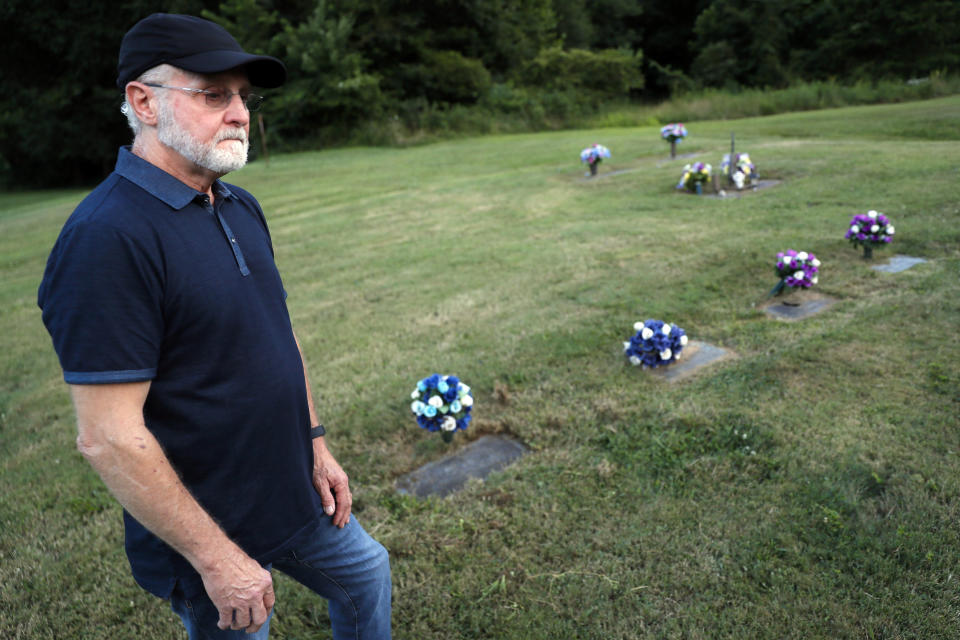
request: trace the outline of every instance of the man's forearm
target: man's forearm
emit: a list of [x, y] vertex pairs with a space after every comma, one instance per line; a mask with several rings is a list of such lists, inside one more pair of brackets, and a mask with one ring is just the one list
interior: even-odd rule
[[125, 410], [123, 402], [115, 404], [104, 397], [100, 389], [78, 389], [73, 393], [78, 415], [78, 449], [96, 470], [110, 491], [131, 515], [152, 532], [180, 553], [201, 573], [214, 570], [216, 565], [234, 554], [243, 554], [242, 550], [229, 539], [218, 525], [185, 488], [157, 441], [143, 423], [142, 418]]
[[186, 558], [201, 575], [206, 592], [218, 610], [220, 628], [246, 628], [255, 632], [269, 615], [275, 601], [270, 573], [227, 537], [218, 525], [186, 489], [157, 441], [146, 427], [142, 416], [150, 382], [106, 385], [71, 385], [71, 391], [78, 417], [78, 448], [97, 471], [110, 490], [133, 517]]

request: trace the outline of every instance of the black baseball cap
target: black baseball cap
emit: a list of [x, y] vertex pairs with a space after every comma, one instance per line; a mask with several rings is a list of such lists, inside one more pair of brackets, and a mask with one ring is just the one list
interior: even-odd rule
[[267, 88], [280, 87], [286, 80], [286, 68], [280, 60], [270, 56], [249, 54], [239, 44], [223, 27], [209, 20], [187, 15], [154, 13], [135, 24], [125, 35], [122, 41], [119, 54], [117, 86], [123, 91], [127, 83], [134, 80], [147, 70], [165, 63], [184, 70], [202, 74], [218, 73], [242, 66], [246, 69], [249, 81], [255, 86]]

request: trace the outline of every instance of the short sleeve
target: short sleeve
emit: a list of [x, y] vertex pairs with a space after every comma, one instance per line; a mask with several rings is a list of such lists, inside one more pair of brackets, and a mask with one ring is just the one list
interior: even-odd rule
[[144, 381], [155, 378], [163, 339], [162, 280], [162, 262], [152, 257], [150, 251], [120, 230], [88, 219], [65, 228], [51, 253], [38, 295], [43, 321], [51, 336], [67, 382], [73, 384], [95, 384]]

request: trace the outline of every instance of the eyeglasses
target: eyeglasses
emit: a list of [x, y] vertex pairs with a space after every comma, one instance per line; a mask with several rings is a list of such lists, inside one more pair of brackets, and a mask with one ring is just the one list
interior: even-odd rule
[[217, 109], [222, 109], [227, 107], [231, 101], [234, 95], [239, 95], [243, 103], [249, 112], [254, 112], [258, 111], [264, 101], [264, 97], [257, 94], [249, 93], [245, 95], [239, 92], [234, 92], [223, 90], [211, 90], [186, 87], [180, 87], [170, 86], [152, 83], [143, 83], [149, 87], [179, 90], [191, 93], [195, 95], [203, 95], [207, 106]]

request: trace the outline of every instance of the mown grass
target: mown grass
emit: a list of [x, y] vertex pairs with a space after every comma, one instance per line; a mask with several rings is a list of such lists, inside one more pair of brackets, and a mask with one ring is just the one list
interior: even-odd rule
[[[684, 158], [671, 161], [655, 127], [613, 128], [460, 140], [407, 149], [355, 149], [277, 156], [230, 177], [259, 197], [270, 221], [279, 264], [332, 447], [352, 477], [358, 518], [392, 553], [397, 638], [960, 638], [958, 489], [960, 422], [960, 210], [955, 192], [960, 164], [960, 97], [920, 102], [697, 123], [679, 150], [718, 165], [732, 130], [765, 175], [784, 182], [738, 199], [695, 198], [673, 192]], [[73, 447], [73, 414], [34, 300], [46, 253], [81, 192], [0, 195], [0, 346], [3, 350], [0, 419], [0, 636], [7, 638], [183, 638], [174, 614], [134, 585], [123, 559], [119, 509]], [[446, 499], [415, 499], [394, 493], [395, 478], [450, 450], [407, 416], [408, 394], [417, 379], [434, 371], [457, 374], [475, 389], [475, 421], [451, 448], [487, 433], [506, 433], [527, 442], [532, 452], [511, 467]], [[676, 322], [695, 339], [725, 347], [737, 356], [675, 384], [626, 364], [619, 349], [635, 321], [650, 317]], [[819, 292], [838, 300], [828, 311], [796, 324], [771, 319], [761, 309], [773, 281], [772, 257], [785, 247], [814, 251], [823, 261]], [[849, 216], [872, 208], [885, 212], [898, 227], [892, 252], [924, 257], [929, 261], [897, 275], [874, 272], [842, 238]], [[329, 638], [323, 603], [280, 575], [273, 638]], [[576, 154], [593, 141], [614, 151], [596, 179], [585, 179]]]

